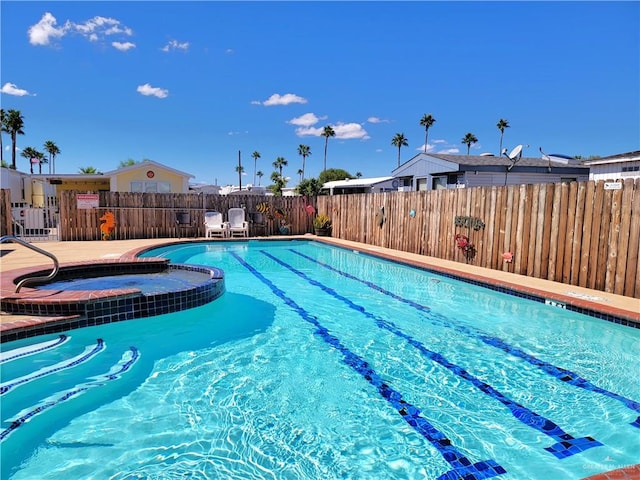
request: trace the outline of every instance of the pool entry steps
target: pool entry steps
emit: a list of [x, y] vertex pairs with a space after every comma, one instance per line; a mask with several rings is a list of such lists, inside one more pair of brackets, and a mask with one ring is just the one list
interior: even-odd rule
[[[60, 266], [53, 280], [50, 270], [39, 267], [30, 267], [9, 272], [0, 278], [0, 310], [5, 314], [41, 317], [39, 319], [25, 320], [23, 327], [2, 330], [0, 342], [6, 342], [48, 333], [60, 332], [82, 327], [153, 316], [194, 308], [208, 303], [220, 297], [225, 292], [224, 273], [219, 268], [185, 264], [171, 264], [168, 259], [152, 258], [138, 258], [125, 260], [111, 259], [98, 262], [79, 262]], [[16, 293], [16, 285], [23, 285], [22, 289]]]

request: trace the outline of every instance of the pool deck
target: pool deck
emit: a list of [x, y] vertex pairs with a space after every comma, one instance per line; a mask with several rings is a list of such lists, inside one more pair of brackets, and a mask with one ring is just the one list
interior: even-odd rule
[[[413, 265], [487, 285], [497, 289], [509, 290], [518, 294], [540, 297], [559, 304], [570, 305], [575, 309], [588, 311], [604, 317], [616, 317], [629, 325], [640, 326], [640, 299], [632, 298], [560, 283], [460, 263], [327, 237], [316, 237], [312, 234], [298, 237], [283, 237], [315, 240]], [[149, 239], [130, 240], [58, 242], [38, 242], [33, 244], [56, 256], [61, 265], [71, 263], [113, 260], [129, 260], [146, 248], [169, 243], [181, 243], [205, 240]], [[13, 293], [7, 291], [6, 285], [12, 282], [18, 271], [22, 274], [29, 269], [38, 270], [52, 266], [51, 260], [19, 244], [5, 243], [0, 245], [0, 284], [4, 285], [0, 294], [4, 296]], [[64, 318], [49, 318], [7, 314], [0, 311], [0, 330], [4, 333], [17, 329], [53, 322], [64, 322]], [[640, 480], [640, 464], [589, 477], [584, 480]], [[260, 237], [261, 240], [273, 240], [281, 237]], [[216, 240], [211, 241], [235, 241], [233, 240]], [[31, 290], [25, 286], [24, 291]]]

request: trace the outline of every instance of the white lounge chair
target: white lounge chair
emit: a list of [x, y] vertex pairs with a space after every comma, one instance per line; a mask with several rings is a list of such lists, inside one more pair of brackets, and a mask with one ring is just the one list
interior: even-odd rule
[[242, 208], [230, 208], [228, 212], [229, 231], [231, 237], [237, 236], [248, 237], [249, 223], [245, 219], [245, 210]]
[[224, 238], [229, 237], [229, 227], [228, 223], [223, 221], [223, 217], [222, 213], [214, 211], [210, 211], [205, 213], [204, 219], [205, 229], [205, 238], [219, 237]]

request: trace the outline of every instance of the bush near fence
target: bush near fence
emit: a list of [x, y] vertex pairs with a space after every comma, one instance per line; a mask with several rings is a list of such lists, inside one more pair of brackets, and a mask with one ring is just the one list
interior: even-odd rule
[[[640, 232], [640, 179], [626, 179], [619, 190], [605, 189], [605, 182], [579, 182], [410, 192], [401, 192], [317, 197], [318, 212], [328, 214], [333, 222], [333, 237], [475, 265], [632, 297], [640, 298], [640, 265], [638, 261]], [[457, 246], [456, 235], [466, 235], [476, 252], [474, 258], [467, 259], [464, 250]], [[384, 220], [381, 227], [379, 220], [383, 212]]]
[[[267, 197], [248, 195], [167, 194], [99, 192], [99, 209], [77, 209], [76, 192], [63, 191], [60, 195], [60, 240], [101, 240], [100, 218], [107, 210], [115, 213], [116, 225], [112, 239], [204, 237], [204, 211], [216, 210], [226, 215], [229, 208], [244, 206], [248, 214], [259, 211], [258, 204], [266, 202], [270, 212], [264, 215], [265, 223], [259, 234], [279, 235], [280, 220], [274, 213], [278, 210], [284, 214], [291, 235], [313, 233], [312, 217], [304, 209], [309, 202], [332, 219], [334, 237], [554, 281], [632, 297], [640, 298], [640, 179], [624, 181], [621, 189], [605, 189], [605, 182], [590, 182], [510, 186], [416, 192], [399, 192], [326, 196], [308, 199], [301, 197]], [[4, 191], [0, 200], [1, 228], [9, 228], [11, 211], [1, 200], [8, 197], [8, 191]], [[473, 247], [473, 256], [457, 246], [456, 235], [465, 235]], [[190, 225], [182, 227], [176, 223], [177, 213], [189, 213]]]

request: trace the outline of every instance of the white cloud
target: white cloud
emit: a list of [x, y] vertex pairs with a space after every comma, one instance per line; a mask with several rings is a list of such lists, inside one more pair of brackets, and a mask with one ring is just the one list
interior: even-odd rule
[[[366, 140], [370, 138], [365, 129], [359, 123], [339, 123], [335, 125], [331, 125], [336, 135], [335, 136], [336, 139], [359, 139]], [[324, 130], [324, 126], [315, 128], [311, 127], [301, 127], [296, 129], [296, 134], [299, 136], [321, 136]]]
[[460, 152], [459, 148], [455, 147], [451, 147], [453, 148], [449, 148], [442, 150], [441, 150], [436, 153], [447, 154], [457, 154]]
[[131, 36], [133, 33], [131, 29], [123, 25], [116, 19], [99, 16], [95, 16], [95, 17], [83, 23], [79, 23], [67, 22], [70, 28], [93, 41], [103, 36], [106, 36], [120, 34], [127, 36]]
[[294, 103], [306, 104], [307, 100], [304, 98], [297, 95], [288, 93], [283, 95], [278, 94], [274, 94], [270, 96], [267, 100], [261, 103], [265, 106], [286, 105]]
[[162, 52], [168, 52], [176, 50], [184, 50], [184, 51], [188, 50], [188, 48], [190, 44], [189, 42], [183, 42], [181, 43], [175, 40], [172, 40], [160, 50], [164, 51]]
[[357, 123], [337, 123], [339, 124], [332, 126], [336, 134], [336, 138], [341, 139], [352, 139], [357, 138], [365, 140], [370, 138], [363, 126]]
[[154, 96], [158, 98], [165, 98], [168, 96], [169, 90], [156, 87], [152, 87], [149, 83], [143, 85], [137, 86], [137, 91], [143, 95], [148, 96]]
[[30, 95], [28, 91], [23, 89], [18, 88], [15, 84], [7, 82], [1, 87], [0, 92], [1, 92], [5, 94], [17, 96], [23, 96]]
[[318, 117], [312, 113], [308, 113], [294, 118], [288, 121], [289, 124], [304, 127], [308, 127], [317, 123], [321, 120], [328, 118], [326, 117]]
[[367, 120], [367, 122], [374, 124], [383, 123], [389, 123], [389, 120], [381, 119], [377, 117], [369, 117]]
[[132, 48], [134, 48], [137, 46], [133, 43], [129, 42], [112, 42], [112, 46], [118, 50], [122, 51], [126, 51]]
[[[425, 145], [423, 144], [416, 148], [416, 151], [424, 152], [425, 150]], [[433, 151], [435, 145], [427, 144], [427, 152], [432, 151]]]
[[48, 45], [53, 38], [62, 38], [66, 33], [67, 27], [56, 27], [57, 21], [55, 17], [50, 13], [46, 12], [38, 23], [31, 26], [28, 30], [29, 42], [33, 45]]
[[71, 32], [77, 33], [83, 36], [92, 42], [97, 41], [104, 37], [113, 35], [128, 36], [134, 35], [132, 29], [121, 24], [121, 22], [112, 18], [97, 16], [83, 23], [77, 23], [67, 20], [63, 26], [57, 26], [57, 20], [51, 13], [47, 12], [43, 16], [39, 22], [31, 26], [28, 30], [29, 42], [33, 45], [49, 45], [52, 39], [61, 38]]
[[233, 54], [234, 52], [234, 50], [230, 48], [228, 48], [225, 50], [225, 54]]
[[446, 144], [447, 142], [446, 140], [442, 139], [437, 139], [432, 141], [434, 142], [432, 143], [437, 144]]

